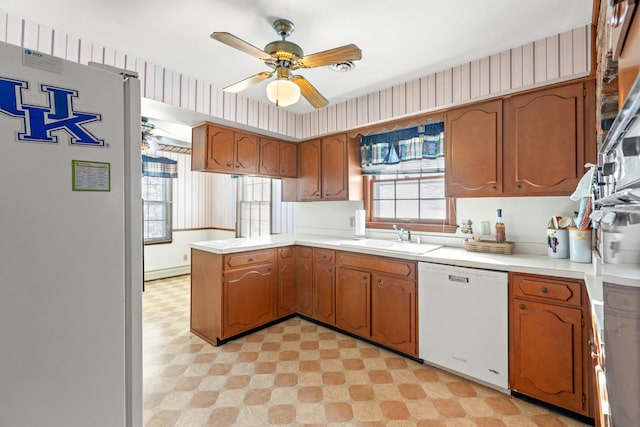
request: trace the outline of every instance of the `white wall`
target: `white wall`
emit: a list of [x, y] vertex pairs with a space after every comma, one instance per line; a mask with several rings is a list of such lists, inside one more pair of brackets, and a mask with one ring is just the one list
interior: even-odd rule
[[174, 231], [172, 243], [166, 244], [146, 245], [144, 248], [144, 266], [145, 280], [153, 280], [161, 278], [190, 273], [190, 265], [191, 261], [189, 244], [193, 242], [231, 238], [235, 238], [235, 231], [220, 230], [212, 229], [206, 229], [204, 230], [196, 230]]
[[320, 234], [325, 235], [351, 237], [354, 236], [354, 228], [349, 219], [354, 216], [357, 209], [363, 209], [363, 201], [351, 201], [339, 202], [327, 201], [325, 202], [305, 202], [297, 203], [297, 211], [295, 231], [297, 233]]
[[[493, 239], [494, 227], [496, 220], [496, 210], [500, 207], [503, 211], [503, 218], [506, 228], [508, 240], [516, 242], [515, 252], [543, 254], [547, 254], [546, 232], [547, 224], [552, 215], [573, 216], [573, 212], [578, 210], [578, 204], [567, 197], [522, 197], [500, 198], [457, 198], [456, 216], [458, 225], [462, 219], [472, 219], [474, 236], [480, 236], [480, 221], [490, 221], [492, 235], [482, 237], [486, 239]], [[354, 232], [349, 220], [357, 209], [362, 209], [362, 202], [311, 202], [313, 203], [298, 203], [298, 211], [296, 232], [347, 237], [354, 237]], [[411, 233], [415, 236], [424, 236], [424, 241], [453, 246], [462, 246], [463, 240], [469, 236], [458, 231], [454, 234], [438, 233]], [[394, 230], [381, 230], [367, 229], [367, 237], [386, 238], [396, 237]]]

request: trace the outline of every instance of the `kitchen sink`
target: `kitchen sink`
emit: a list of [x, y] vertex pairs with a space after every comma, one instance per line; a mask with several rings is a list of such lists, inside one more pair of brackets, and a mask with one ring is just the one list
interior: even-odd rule
[[416, 254], [421, 254], [426, 253], [441, 247], [441, 245], [429, 244], [422, 244], [389, 240], [375, 239], [365, 239], [361, 240], [345, 241], [340, 242], [341, 246], [357, 248], [363, 248], [386, 252]]

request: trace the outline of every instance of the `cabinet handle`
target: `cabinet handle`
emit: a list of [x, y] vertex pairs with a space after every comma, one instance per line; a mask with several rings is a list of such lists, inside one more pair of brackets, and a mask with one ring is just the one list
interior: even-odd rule
[[546, 294], [548, 291], [546, 287], [542, 287], [541, 290], [542, 293]]
[[253, 258], [249, 258], [248, 260], [249, 262], [253, 262], [255, 260]]
[[382, 283], [382, 279], [380, 278], [378, 278], [377, 281], [378, 283]]
[[519, 308], [521, 309], [525, 309], [525, 305], [523, 304], [519, 304]]
[[519, 184], [518, 184], [514, 186], [516, 187], [515, 188], [518, 190], [519, 190], [523, 187]]
[[497, 189], [497, 187], [496, 186], [492, 186], [490, 189], [490, 191], [496, 191]]
[[332, 267], [331, 269], [330, 267], [327, 271], [330, 273], [334, 272], [333, 271]]
[[229, 163], [226, 164], [227, 167], [231, 167], [232, 165]]

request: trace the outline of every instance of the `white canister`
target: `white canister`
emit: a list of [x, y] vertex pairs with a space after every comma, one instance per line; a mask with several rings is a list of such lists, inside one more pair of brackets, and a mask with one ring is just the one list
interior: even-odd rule
[[592, 228], [581, 229], [574, 227], [569, 227], [570, 260], [573, 262], [587, 263], [591, 263], [592, 241]]
[[569, 234], [567, 229], [547, 229], [548, 256], [552, 258], [569, 258]]

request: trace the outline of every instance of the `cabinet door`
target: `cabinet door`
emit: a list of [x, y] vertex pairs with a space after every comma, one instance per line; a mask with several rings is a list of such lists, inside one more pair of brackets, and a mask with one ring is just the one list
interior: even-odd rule
[[349, 200], [348, 187], [347, 150], [347, 138], [346, 134], [340, 134], [322, 138], [321, 165], [321, 180], [322, 200]]
[[264, 175], [275, 176], [279, 176], [280, 164], [280, 141], [273, 139], [261, 137], [260, 140], [259, 173]]
[[314, 267], [313, 296], [313, 317], [322, 322], [333, 325], [335, 324], [335, 267], [333, 263], [319, 262], [315, 262]]
[[252, 174], [256, 174], [258, 171], [258, 155], [259, 151], [258, 142], [258, 136], [239, 132], [235, 132], [235, 158], [234, 171], [241, 173]]
[[584, 415], [588, 413], [583, 378], [583, 364], [582, 313], [581, 309], [541, 303], [513, 297], [510, 312], [510, 381], [512, 389], [524, 394]]
[[207, 157], [206, 164], [207, 170], [223, 172], [229, 172], [234, 170], [234, 132], [231, 130], [211, 125], [209, 125], [207, 131]]
[[277, 275], [277, 316], [280, 317], [296, 312], [296, 259], [294, 247], [278, 248]]
[[408, 354], [417, 356], [417, 317], [416, 282], [374, 274], [372, 278], [372, 324], [371, 339], [381, 344], [398, 350]]
[[313, 316], [313, 267], [312, 248], [306, 247], [296, 247], [296, 310], [300, 313], [309, 316]]
[[280, 141], [280, 155], [279, 164], [280, 168], [279, 172], [279, 176], [293, 178], [297, 177], [297, 153], [298, 147], [296, 143]]
[[370, 312], [371, 300], [370, 292], [371, 286], [371, 274], [365, 271], [342, 267], [338, 267], [336, 289], [336, 326], [342, 329], [366, 338], [370, 338], [371, 328], [371, 316]]
[[298, 201], [311, 201], [320, 200], [322, 196], [321, 187], [321, 143], [320, 138], [308, 141], [302, 142], [299, 147], [299, 154], [298, 154], [300, 169], [297, 183]]
[[498, 100], [468, 107], [453, 110], [447, 113], [445, 137], [446, 196], [451, 197], [465, 197], [496, 196], [502, 194], [502, 163], [502, 101]]
[[[505, 195], [569, 195], [574, 191], [579, 180], [585, 172], [585, 132], [583, 83], [571, 85], [515, 96], [506, 101], [505, 110], [505, 184]], [[595, 143], [593, 149], [595, 153]]]
[[263, 266], [234, 270], [229, 270], [223, 273], [223, 339], [265, 324], [275, 319], [275, 310], [274, 297], [276, 293], [276, 276], [273, 271], [273, 265], [261, 265]]

